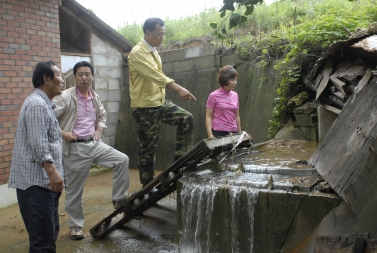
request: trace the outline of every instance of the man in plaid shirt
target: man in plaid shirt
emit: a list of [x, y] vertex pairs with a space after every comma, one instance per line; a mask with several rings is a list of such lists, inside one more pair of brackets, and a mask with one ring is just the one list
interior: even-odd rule
[[20, 111], [12, 160], [8, 188], [16, 188], [19, 207], [25, 226], [29, 235], [30, 252], [56, 252], [56, 247], [55, 242], [58, 236], [59, 230], [59, 219], [58, 210], [59, 198], [64, 186], [64, 171], [62, 163], [62, 139], [59, 124], [54, 110], [55, 106], [51, 101], [55, 96], [61, 94], [63, 81], [60, 70], [52, 61], [37, 63], [34, 71], [32, 80], [35, 91], [26, 98]]

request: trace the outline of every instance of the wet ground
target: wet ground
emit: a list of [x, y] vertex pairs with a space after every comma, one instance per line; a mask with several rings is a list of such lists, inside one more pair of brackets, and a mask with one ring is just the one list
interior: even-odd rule
[[[85, 222], [83, 230], [86, 238], [79, 241], [75, 241], [69, 238], [68, 218], [64, 210], [64, 191], [60, 201], [60, 205], [59, 209], [61, 230], [57, 242], [57, 252], [66, 253], [86, 253], [125, 252], [129, 253], [136, 252], [167, 253], [178, 252], [176, 198], [175, 194], [170, 195], [162, 200], [155, 206], [147, 210], [141, 219], [133, 219], [122, 227], [112, 232], [104, 238], [99, 240], [93, 240], [89, 233], [89, 229], [114, 210], [111, 201], [111, 189], [112, 171], [107, 169], [92, 169], [84, 190], [84, 202]], [[0, 210], [1, 223], [0, 224], [0, 253], [28, 252], [28, 235], [26, 231], [17, 204]], [[130, 170], [130, 192], [139, 190], [142, 187], [138, 180], [138, 170]]]
[[[93, 240], [89, 233], [90, 228], [113, 211], [113, 207], [111, 203], [112, 171], [107, 169], [92, 169], [84, 190], [84, 200], [85, 224], [83, 229], [86, 239], [75, 241], [69, 238], [68, 218], [64, 210], [64, 191], [61, 198], [59, 210], [61, 230], [57, 242], [57, 253], [95, 253], [112, 252], [171, 253], [180, 252], [178, 241], [176, 202], [176, 197], [175, 193], [159, 201], [157, 205], [147, 210], [141, 219], [134, 219], [112, 232], [104, 238], [99, 240]], [[248, 164], [263, 169], [270, 169], [288, 166], [297, 169], [307, 170], [312, 166], [295, 162], [309, 160], [317, 146], [317, 143], [296, 141], [275, 141], [262, 148], [258, 148], [258, 152], [236, 157], [233, 162], [242, 162], [245, 166], [245, 173], [248, 169]], [[17, 205], [0, 210], [0, 253], [28, 252], [28, 237]], [[130, 192], [139, 191], [141, 187], [137, 170], [130, 170]]]

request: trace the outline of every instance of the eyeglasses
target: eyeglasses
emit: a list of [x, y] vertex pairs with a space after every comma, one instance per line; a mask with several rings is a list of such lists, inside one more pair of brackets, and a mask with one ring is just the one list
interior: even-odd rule
[[161, 37], [165, 35], [165, 32], [158, 32], [156, 33], [151, 31], [151, 34], [154, 34], [158, 36], [159, 37]]

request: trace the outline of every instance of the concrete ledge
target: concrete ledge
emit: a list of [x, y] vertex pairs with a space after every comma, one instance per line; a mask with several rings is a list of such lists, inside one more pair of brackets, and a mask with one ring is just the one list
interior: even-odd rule
[[205, 55], [205, 54], [204, 50], [205, 51], [203, 46], [197, 46], [199, 47], [194, 47], [188, 48], [184, 50], [185, 52], [185, 59], [195, 58], [197, 57], [201, 57]]
[[215, 64], [215, 56], [213, 55], [211, 56], [206, 56], [194, 59], [194, 68], [197, 69], [210, 68], [214, 66]]
[[318, 134], [317, 127], [313, 126], [314, 127], [309, 127], [301, 126], [297, 128], [304, 133], [305, 139], [309, 141], [313, 141], [318, 142]]
[[173, 75], [174, 73], [174, 64], [173, 62], [169, 62], [167, 63], [163, 62], [163, 72], [168, 76]]
[[194, 64], [193, 60], [186, 60], [188, 61], [176, 62], [174, 63], [174, 67], [175, 73], [183, 72], [188, 71], [193, 69]]
[[316, 114], [296, 114], [294, 115], [296, 119], [295, 123], [294, 123], [296, 127], [313, 127], [317, 126], [317, 122], [318, 122]]
[[8, 184], [4, 184], [6, 185], [0, 185], [0, 209], [13, 205], [17, 203], [17, 200], [16, 189], [8, 188]]
[[185, 55], [184, 50], [175, 50], [173, 51], [168, 51], [159, 53], [161, 57], [162, 62], [172, 62], [185, 60]]
[[236, 55], [230, 55], [228, 56], [223, 56], [222, 61], [222, 66], [229, 65], [233, 66], [237, 66], [239, 63], [241, 59], [240, 56]]
[[211, 56], [215, 55], [216, 49], [215, 45], [211, 45], [211, 44], [209, 45], [205, 45], [204, 47], [204, 51], [205, 55], [213, 55]]

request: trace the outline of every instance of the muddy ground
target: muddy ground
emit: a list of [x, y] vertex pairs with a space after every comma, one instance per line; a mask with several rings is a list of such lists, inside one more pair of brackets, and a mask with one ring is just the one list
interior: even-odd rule
[[[72, 252], [159, 252], [163, 253], [172, 252], [177, 252], [178, 246], [177, 242], [176, 211], [176, 202], [175, 193], [160, 201], [158, 206], [154, 206], [146, 211], [141, 219], [133, 219], [124, 226], [110, 233], [106, 238], [94, 241], [89, 232], [90, 228], [96, 224], [103, 218], [108, 215], [114, 210], [111, 202], [112, 174], [112, 170], [103, 169], [92, 169], [84, 190], [84, 202], [85, 222], [83, 230], [86, 237], [84, 240], [78, 241], [71, 240], [69, 235], [68, 218], [65, 212], [64, 200], [65, 196], [64, 191], [61, 197], [59, 210], [60, 216], [60, 231], [57, 243], [57, 252], [67, 253]], [[28, 252], [28, 235], [26, 231], [19, 211], [18, 204], [0, 210], [0, 252]], [[137, 191], [141, 189], [138, 172], [137, 170], [130, 170], [130, 192]]]

